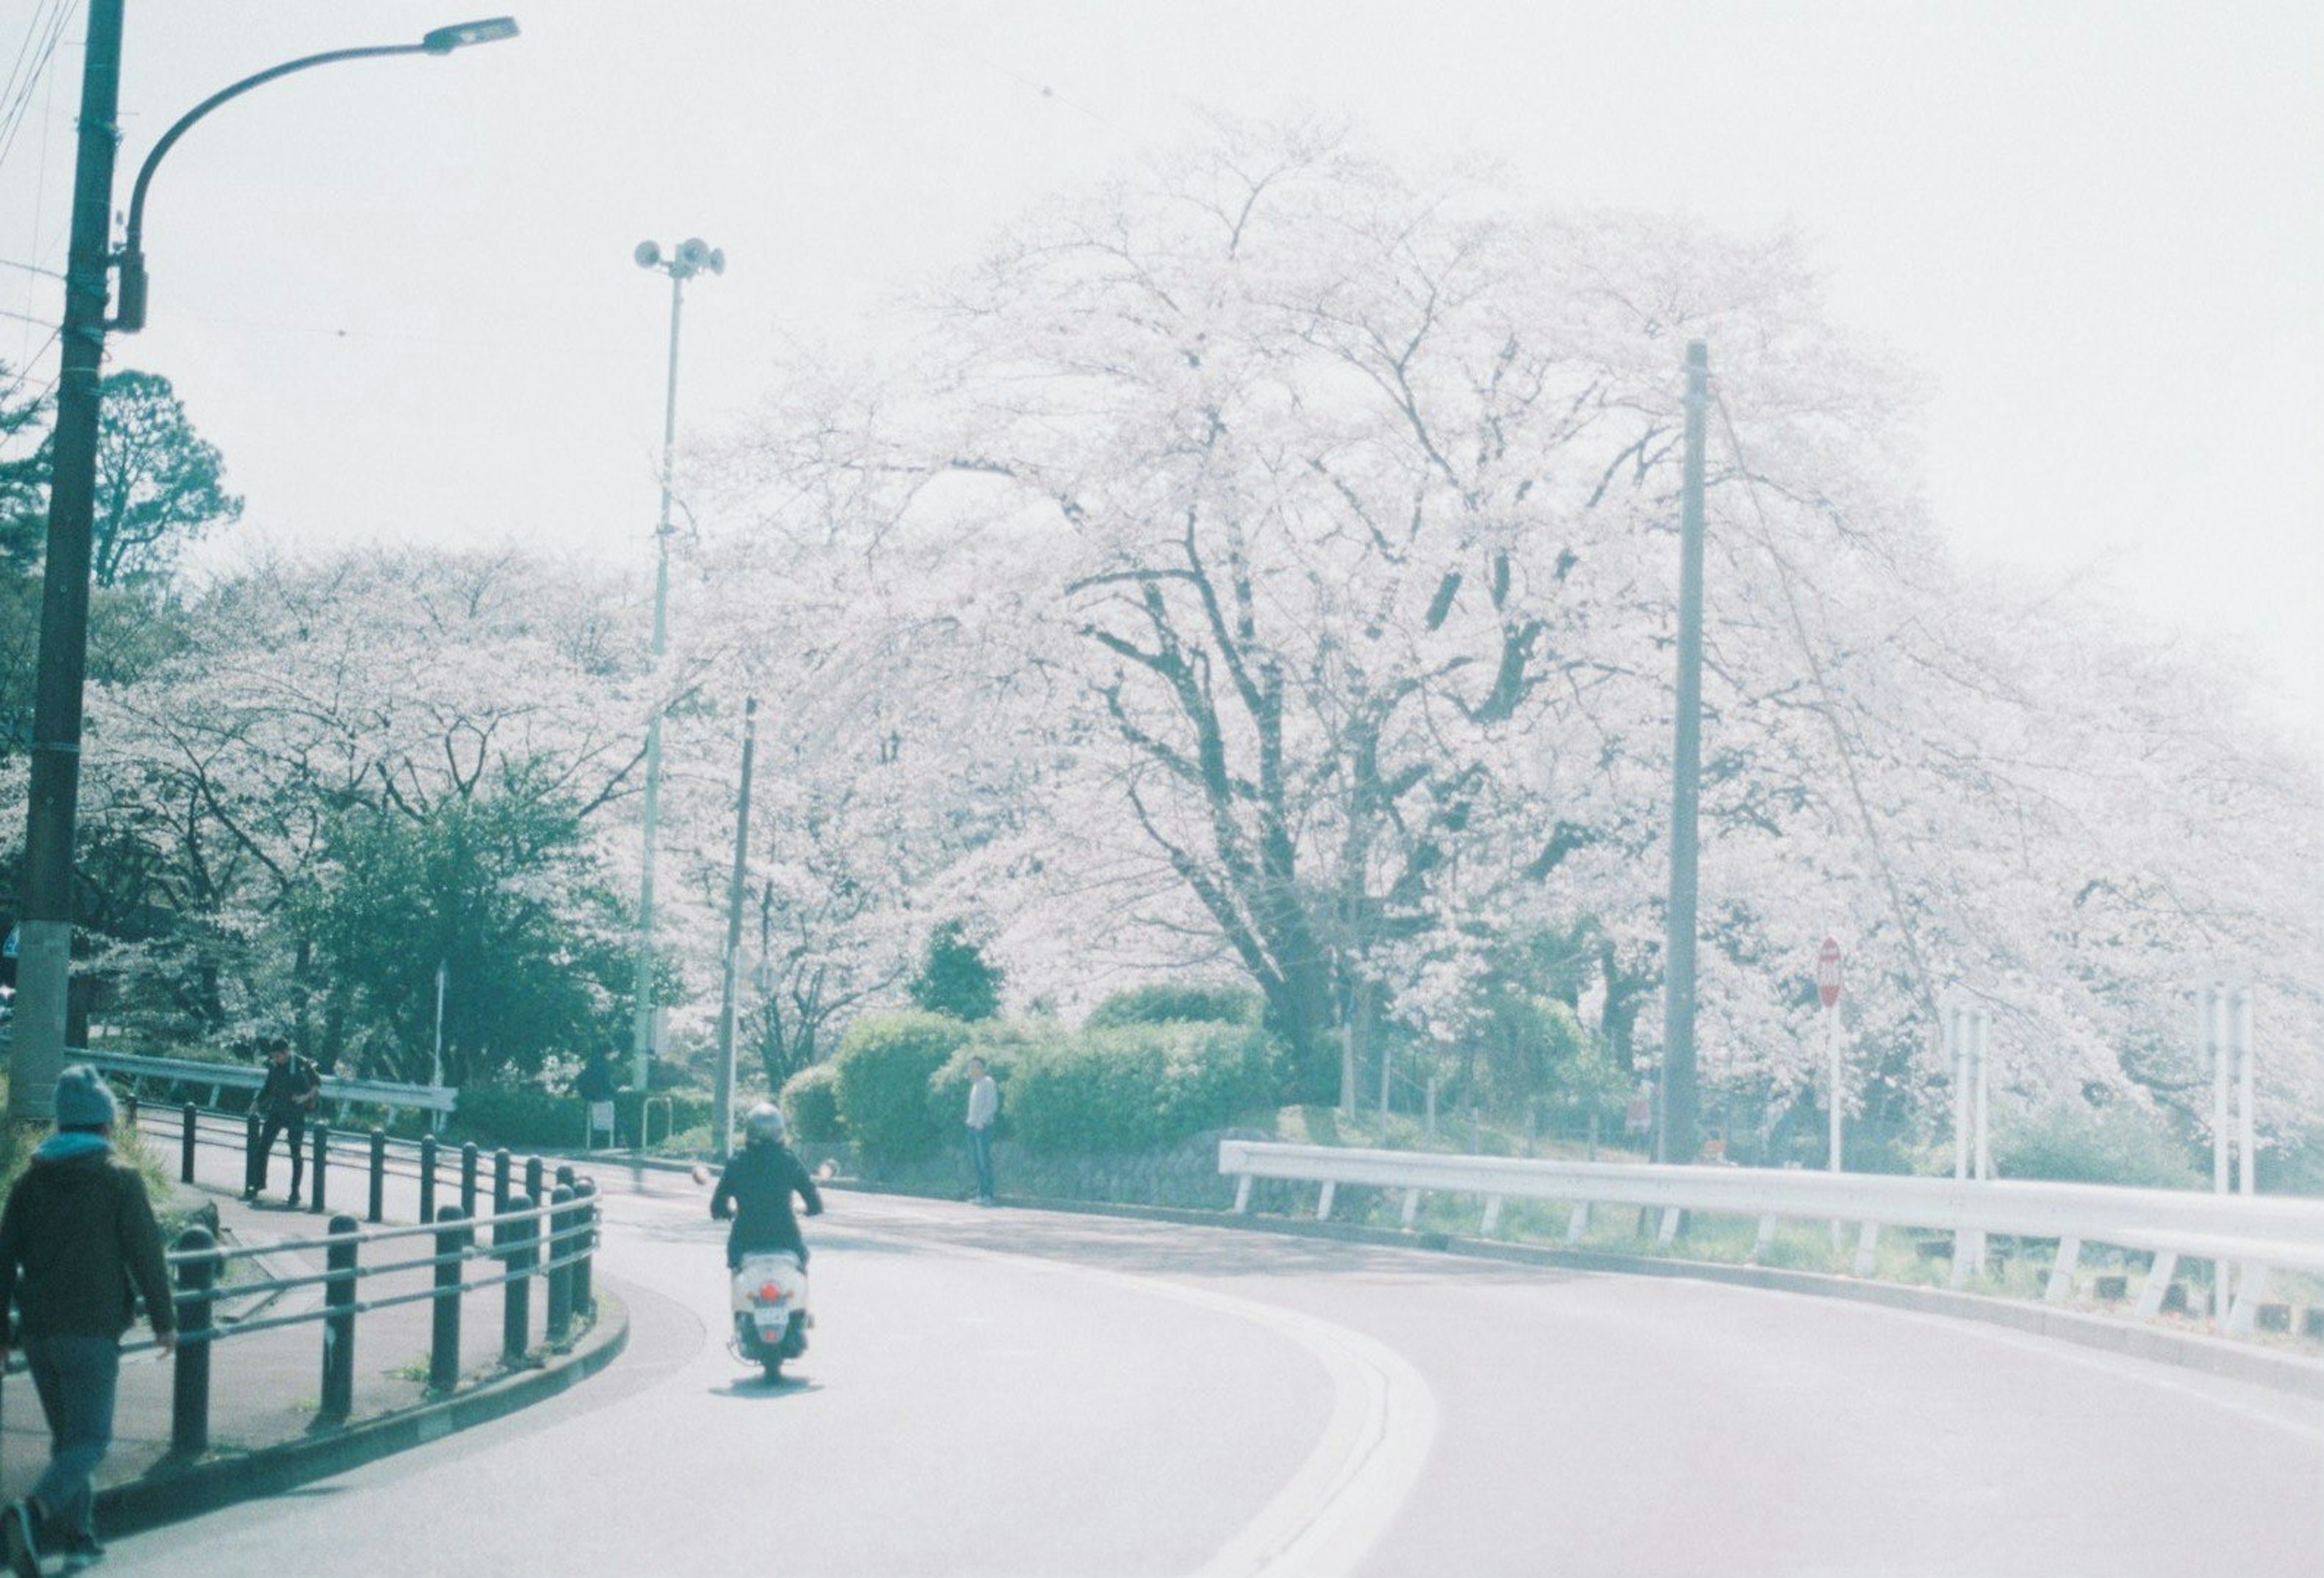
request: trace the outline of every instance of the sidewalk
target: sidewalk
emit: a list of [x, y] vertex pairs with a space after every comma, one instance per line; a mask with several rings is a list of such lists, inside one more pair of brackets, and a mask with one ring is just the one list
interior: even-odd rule
[[[219, 1339], [212, 1347], [210, 1395], [210, 1457], [231, 1456], [319, 1435], [315, 1417], [322, 1388], [323, 1324], [316, 1321]], [[363, 1315], [356, 1320], [353, 1425], [424, 1402], [434, 1304], [424, 1300]], [[114, 1447], [97, 1475], [99, 1491], [139, 1480], [165, 1460], [171, 1435], [173, 1362], [151, 1349], [124, 1356], [120, 1377]], [[215, 1207], [221, 1247], [260, 1249], [323, 1237], [329, 1218], [284, 1207], [277, 1195], [247, 1204], [233, 1191], [207, 1183], [178, 1187], [181, 1208]], [[235, 1297], [233, 1285], [319, 1272], [326, 1267], [323, 1249], [272, 1250], [254, 1261], [230, 1263], [217, 1307], [220, 1327], [321, 1307], [320, 1287]], [[15, 1499], [29, 1490], [49, 1458], [48, 1433], [30, 1379], [20, 1372], [0, 1380], [0, 1499]], [[464, 1295], [461, 1341], [463, 1378], [497, 1370], [502, 1349], [504, 1286]], [[367, 1302], [432, 1287], [432, 1267], [364, 1277], [357, 1297]], [[392, 1239], [368, 1250], [366, 1263], [395, 1263], [432, 1255], [432, 1237]], [[530, 1278], [529, 1350], [545, 1343], [546, 1278]], [[360, 1172], [332, 1167], [334, 1195], [359, 1188]], [[498, 1274], [498, 1262], [479, 1260], [465, 1268], [470, 1280]], [[151, 1330], [141, 1322], [126, 1341], [145, 1341]], [[412, 1218], [409, 1204], [390, 1220]]]

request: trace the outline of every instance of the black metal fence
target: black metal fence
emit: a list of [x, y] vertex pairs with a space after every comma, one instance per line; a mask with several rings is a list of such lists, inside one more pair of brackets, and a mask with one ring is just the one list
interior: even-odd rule
[[[187, 1458], [208, 1450], [214, 1352], [220, 1345], [255, 1333], [309, 1324], [319, 1328], [318, 1423], [344, 1424], [352, 1411], [363, 1315], [423, 1302], [432, 1303], [427, 1391], [437, 1396], [456, 1389], [462, 1378], [461, 1336], [474, 1297], [500, 1289], [503, 1369], [530, 1361], [534, 1285], [541, 1284], [546, 1345], [559, 1350], [595, 1312], [592, 1263], [601, 1220], [595, 1183], [561, 1166], [552, 1178], [538, 1156], [519, 1166], [505, 1149], [493, 1154], [489, 1185], [474, 1143], [457, 1149], [452, 1178], [432, 1135], [412, 1145], [372, 1129], [363, 1149], [370, 1227], [345, 1213], [331, 1215], [320, 1236], [227, 1248], [199, 1226], [180, 1233], [167, 1257], [175, 1287], [177, 1340], [171, 1380], [171, 1455]], [[189, 1103], [179, 1112], [180, 1178], [193, 1184], [202, 1149], [237, 1151], [245, 1188], [256, 1183], [259, 1127], [256, 1117], [206, 1112]], [[220, 1302], [288, 1293], [319, 1287], [320, 1307], [227, 1323], [220, 1318]], [[235, 1262], [319, 1250], [326, 1260], [322, 1271], [228, 1282]], [[311, 1213], [327, 1214], [332, 1150], [342, 1138], [319, 1124], [312, 1130]], [[420, 1223], [410, 1226], [384, 1226], [385, 1185], [390, 1177], [418, 1181]], [[430, 1271], [426, 1287], [364, 1296], [374, 1278]], [[137, 1129], [137, 1103], [124, 1102], [128, 1127]], [[124, 1354], [154, 1348], [151, 1339], [124, 1345]], [[439, 1191], [454, 1194], [458, 1204], [438, 1203]]]

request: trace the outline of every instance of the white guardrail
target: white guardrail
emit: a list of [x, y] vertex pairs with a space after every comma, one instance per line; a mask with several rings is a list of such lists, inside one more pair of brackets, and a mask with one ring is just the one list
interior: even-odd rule
[[[143, 1079], [166, 1080], [210, 1089], [209, 1106], [217, 1106], [217, 1094], [223, 1088], [258, 1089], [264, 1084], [265, 1067], [136, 1056], [77, 1049], [68, 1049], [69, 1059], [91, 1063], [101, 1071], [134, 1081]], [[321, 1079], [321, 1097], [327, 1101], [379, 1105], [393, 1111], [407, 1108], [448, 1115], [456, 1109], [457, 1088], [343, 1078], [327, 1075]]]
[[2057, 1241], [2060, 1245], [2044, 1295], [2051, 1303], [2065, 1300], [2082, 1247], [2094, 1243], [2152, 1252], [2153, 1260], [2135, 1308], [2142, 1317], [2156, 1314], [2182, 1258], [2243, 1266], [2227, 1329], [2238, 1335], [2250, 1333], [2272, 1269], [2324, 1273], [2324, 1201], [2072, 1184], [1949, 1179], [1720, 1167], [1567, 1162], [1223, 1140], [1219, 1147], [1219, 1171], [1239, 1179], [1234, 1211], [1247, 1213], [1254, 1178], [1320, 1184], [1316, 1218], [1329, 1218], [1336, 1188], [1344, 1184], [1404, 1191], [1404, 1225], [1411, 1227], [1423, 1194], [1449, 1194], [1481, 1198], [1483, 1235], [1495, 1232], [1506, 1199], [1570, 1204], [1567, 1242], [1582, 1238], [1593, 1204], [1661, 1210], [1660, 1242], [1672, 1243], [1683, 1211], [1757, 1218], [1757, 1254], [1766, 1252], [1782, 1219], [1858, 1223], [1855, 1275], [1869, 1276], [1881, 1227], [1950, 1230], [1956, 1235], [1952, 1282], [1960, 1287], [1990, 1233]]

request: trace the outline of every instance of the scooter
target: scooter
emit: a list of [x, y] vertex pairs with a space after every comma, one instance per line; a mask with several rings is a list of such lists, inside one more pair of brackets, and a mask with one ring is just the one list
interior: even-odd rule
[[761, 1366], [768, 1381], [780, 1380], [782, 1365], [805, 1352], [813, 1318], [808, 1307], [808, 1281], [798, 1258], [788, 1250], [746, 1251], [732, 1281], [733, 1336], [729, 1347], [742, 1362]]

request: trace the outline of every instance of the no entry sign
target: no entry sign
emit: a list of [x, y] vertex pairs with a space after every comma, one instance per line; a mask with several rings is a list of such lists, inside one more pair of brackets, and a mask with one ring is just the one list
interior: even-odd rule
[[1841, 949], [1836, 939], [1828, 937], [1822, 943], [1817, 956], [1816, 980], [1819, 995], [1822, 1007], [1829, 1010], [1836, 1006], [1841, 992]]

